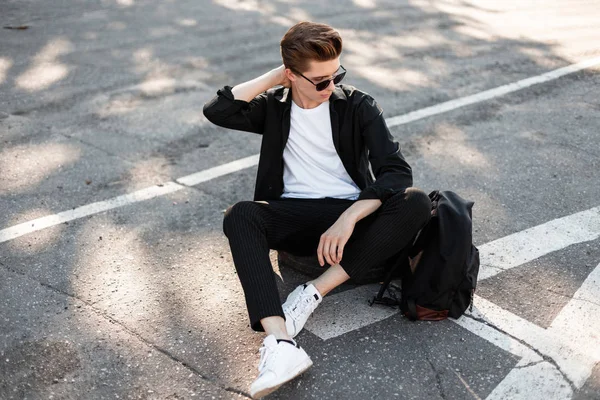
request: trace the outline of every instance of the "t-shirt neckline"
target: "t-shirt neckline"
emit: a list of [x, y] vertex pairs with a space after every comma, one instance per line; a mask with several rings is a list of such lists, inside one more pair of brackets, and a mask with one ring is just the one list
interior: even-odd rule
[[309, 113], [317, 111], [321, 109], [321, 107], [324, 107], [329, 105], [329, 100], [325, 102], [322, 103], [316, 107], [307, 109], [303, 108], [298, 105], [292, 100], [292, 107], [304, 113]]

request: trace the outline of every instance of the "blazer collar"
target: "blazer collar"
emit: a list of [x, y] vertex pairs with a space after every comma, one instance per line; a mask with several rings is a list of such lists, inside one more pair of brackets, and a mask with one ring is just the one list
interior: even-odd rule
[[344, 92], [340, 86], [335, 86], [335, 88], [330, 97], [330, 101], [333, 102], [338, 100], [342, 100], [346, 101], [347, 99], [346, 93]]
[[292, 99], [291, 90], [290, 88], [280, 87], [282, 88], [277, 89], [275, 93], [275, 99], [280, 102], [284, 104], [286, 109], [291, 108], [291, 103]]

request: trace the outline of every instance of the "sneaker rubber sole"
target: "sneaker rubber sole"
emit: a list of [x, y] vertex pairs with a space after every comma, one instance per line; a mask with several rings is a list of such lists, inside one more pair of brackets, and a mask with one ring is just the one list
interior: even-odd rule
[[283, 381], [274, 386], [266, 387], [256, 392], [252, 397], [254, 399], [259, 399], [275, 391], [280, 387], [286, 383], [292, 380], [303, 373], [310, 368], [313, 364], [312, 360], [309, 359], [300, 364], [289, 373], [285, 377]]

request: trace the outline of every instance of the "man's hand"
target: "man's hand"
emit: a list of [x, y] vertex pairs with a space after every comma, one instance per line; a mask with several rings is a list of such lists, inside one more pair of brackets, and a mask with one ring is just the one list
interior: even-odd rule
[[333, 265], [339, 263], [342, 258], [344, 246], [348, 241], [351, 236], [355, 226], [355, 222], [354, 219], [342, 214], [334, 224], [325, 232], [321, 236], [317, 251], [318, 260], [321, 267], [324, 267], [324, 260], [326, 260], [328, 264]]
[[325, 259], [331, 266], [341, 262], [344, 247], [353, 233], [356, 223], [363, 218], [371, 214], [381, 206], [382, 202], [378, 199], [358, 200], [342, 213], [336, 222], [324, 233], [321, 236], [317, 251], [317, 255], [320, 266], [324, 266]]

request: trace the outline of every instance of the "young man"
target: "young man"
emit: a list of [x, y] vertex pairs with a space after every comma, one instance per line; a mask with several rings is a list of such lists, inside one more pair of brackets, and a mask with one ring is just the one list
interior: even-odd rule
[[[260, 351], [259, 374], [249, 390], [254, 398], [262, 397], [308, 369], [312, 364], [310, 357], [293, 339], [302, 329], [308, 318], [329, 291], [350, 278], [357, 282], [378, 281], [381, 277], [369, 276], [369, 272], [405, 247], [430, 218], [430, 200], [424, 192], [412, 187], [412, 172], [387, 127], [381, 109], [371, 96], [349, 85], [338, 85], [347, 72], [340, 63], [342, 40], [338, 32], [328, 25], [302, 22], [290, 28], [281, 41], [282, 66], [250, 81], [220, 89], [215, 97], [204, 106], [204, 115], [213, 123], [228, 128], [262, 134], [262, 142], [254, 197], [254, 201], [240, 201], [228, 209], [224, 217], [223, 230], [228, 238], [235, 266], [244, 292], [252, 329], [267, 333]], [[330, 265], [320, 277], [297, 287], [281, 306], [268, 249], [282, 250], [297, 255], [316, 255], [321, 266]]]

